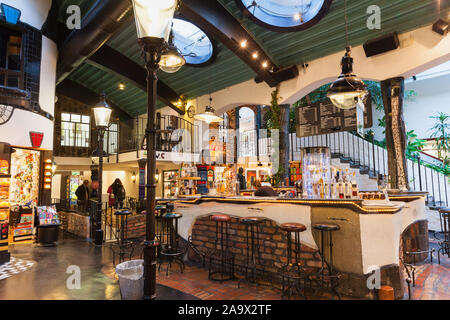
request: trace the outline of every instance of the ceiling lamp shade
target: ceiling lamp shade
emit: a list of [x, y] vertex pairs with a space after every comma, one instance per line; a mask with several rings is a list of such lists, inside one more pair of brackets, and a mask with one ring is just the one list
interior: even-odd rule
[[194, 116], [195, 119], [203, 121], [209, 124], [212, 123], [222, 122], [223, 120], [224, 119], [220, 117], [215, 115], [214, 112], [215, 112], [214, 108], [211, 107], [212, 98], [210, 98], [210, 105], [205, 107], [205, 112]]
[[346, 49], [346, 53], [341, 62], [342, 72], [338, 79], [332, 83], [328, 90], [327, 95], [335, 106], [342, 109], [351, 109], [355, 107], [359, 101], [363, 101], [368, 94], [367, 87], [362, 80], [353, 74], [353, 59], [351, 56], [351, 48], [349, 45]]
[[161, 54], [161, 58], [159, 64], [161, 70], [167, 73], [174, 73], [178, 71], [186, 63], [185, 59], [179, 51], [173, 44], [173, 36], [171, 36], [168, 46], [163, 50]]
[[96, 127], [101, 128], [105, 128], [109, 127], [112, 110], [106, 100], [106, 98], [105, 94], [102, 94], [99, 102], [95, 105], [93, 109]]
[[172, 21], [178, 1], [176, 0], [133, 0], [133, 5], [138, 39], [147, 38], [158, 38], [168, 40], [170, 33]]

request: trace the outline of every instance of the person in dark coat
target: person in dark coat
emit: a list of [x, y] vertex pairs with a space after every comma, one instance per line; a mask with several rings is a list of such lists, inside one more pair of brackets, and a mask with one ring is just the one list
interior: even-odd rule
[[126, 197], [126, 192], [122, 183], [120, 179], [117, 178], [112, 185], [108, 188], [108, 193], [110, 193], [110, 198], [112, 194], [114, 197], [114, 205], [116, 209], [122, 209], [123, 207], [123, 203]]
[[79, 186], [75, 192], [75, 194], [77, 198], [77, 202], [78, 206], [82, 211], [86, 211], [88, 206], [87, 206], [89, 198], [89, 182], [88, 180], [84, 180], [83, 184]]
[[238, 173], [237, 178], [239, 182], [240, 188], [240, 190], [245, 190], [247, 189], [247, 185], [245, 177], [243, 173], [244, 173], [244, 170], [241, 166], [238, 170]]

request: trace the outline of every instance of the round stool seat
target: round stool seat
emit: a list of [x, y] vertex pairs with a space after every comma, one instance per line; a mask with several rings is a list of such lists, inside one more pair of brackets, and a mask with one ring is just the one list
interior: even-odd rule
[[173, 213], [167, 213], [162, 215], [161, 218], [166, 219], [178, 219], [182, 217], [183, 215], [179, 213], [171, 212]]
[[114, 212], [115, 215], [120, 216], [126, 216], [132, 214], [131, 210], [127, 209], [123, 209], [125, 210], [122, 210]]
[[240, 219], [241, 223], [248, 224], [257, 224], [261, 223], [264, 219], [260, 217], [246, 217], [244, 218]]
[[446, 207], [447, 208], [443, 208], [439, 209], [439, 213], [449, 214], [450, 212], [450, 208]]
[[164, 205], [157, 205], [156, 204], [155, 209], [158, 210], [166, 209], [166, 206]]
[[305, 225], [298, 223], [285, 223], [280, 225], [280, 229], [287, 232], [302, 232], [306, 230], [307, 229]]
[[223, 214], [215, 214], [211, 216], [211, 220], [219, 222], [227, 222], [231, 220], [231, 217], [229, 215]]
[[316, 223], [318, 224], [314, 224], [313, 227], [314, 229], [324, 231], [335, 231], [340, 230], [340, 226], [336, 224], [330, 223]]

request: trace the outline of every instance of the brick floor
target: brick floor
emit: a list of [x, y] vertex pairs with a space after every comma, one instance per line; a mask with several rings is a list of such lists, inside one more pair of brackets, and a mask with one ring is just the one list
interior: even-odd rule
[[[166, 274], [165, 264], [158, 273], [157, 278], [158, 283], [197, 297], [203, 300], [281, 300], [280, 290], [271, 286], [249, 284], [245, 282], [242, 283], [240, 288], [237, 287], [238, 279], [221, 283], [209, 280], [207, 270], [191, 265], [187, 265], [183, 274], [181, 274], [177, 265], [173, 266], [168, 276]], [[450, 259], [446, 256], [441, 256], [441, 264], [437, 264], [437, 241], [430, 238], [430, 245], [436, 249], [433, 260], [433, 265], [429, 261], [417, 266], [416, 273], [416, 285], [412, 290], [412, 300], [450, 300]], [[114, 269], [110, 268], [102, 271], [111, 277], [114, 277]], [[326, 300], [336, 298], [331, 295], [324, 294], [319, 298]], [[348, 300], [348, 297], [343, 297], [343, 300]], [[405, 298], [408, 299], [406, 291]], [[303, 299], [299, 297], [296, 299]]]

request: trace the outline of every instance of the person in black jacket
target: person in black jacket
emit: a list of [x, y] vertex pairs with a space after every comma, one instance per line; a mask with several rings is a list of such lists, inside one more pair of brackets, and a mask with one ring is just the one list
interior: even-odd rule
[[87, 180], [85, 180], [82, 185], [79, 186], [76, 191], [75, 194], [77, 198], [78, 207], [84, 211], [86, 211], [89, 198], [89, 187], [88, 189], [89, 181]]
[[244, 173], [244, 170], [241, 166], [238, 170], [238, 173], [237, 178], [239, 182], [240, 188], [240, 190], [244, 190], [247, 189], [247, 185], [245, 177], [243, 173]]
[[114, 182], [110, 187], [114, 196], [115, 202], [115, 208], [118, 209], [122, 209], [123, 207], [123, 203], [126, 197], [126, 192], [122, 183], [120, 179], [117, 178]]

